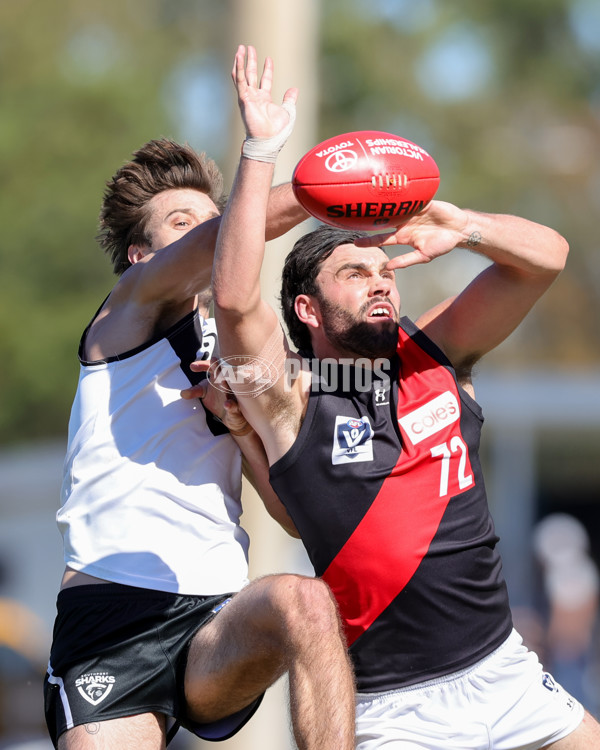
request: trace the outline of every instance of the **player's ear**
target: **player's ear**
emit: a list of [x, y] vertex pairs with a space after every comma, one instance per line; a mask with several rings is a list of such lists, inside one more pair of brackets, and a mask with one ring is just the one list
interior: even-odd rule
[[129, 262], [133, 265], [144, 257], [148, 252], [149, 248], [145, 245], [133, 244], [128, 247], [128, 258]]
[[312, 295], [301, 294], [296, 297], [294, 305], [296, 314], [300, 321], [310, 327], [317, 328], [321, 325], [321, 317], [318, 302]]

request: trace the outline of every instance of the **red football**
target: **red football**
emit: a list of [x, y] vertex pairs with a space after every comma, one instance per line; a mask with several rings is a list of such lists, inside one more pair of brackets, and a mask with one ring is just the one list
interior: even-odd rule
[[356, 131], [332, 137], [314, 147], [301, 158], [293, 173], [292, 184], [297, 200], [312, 215], [327, 224], [348, 229], [371, 230], [395, 226], [407, 217], [420, 211], [434, 197], [439, 185], [439, 169], [433, 158], [422, 148], [414, 143], [393, 134], [377, 131]]

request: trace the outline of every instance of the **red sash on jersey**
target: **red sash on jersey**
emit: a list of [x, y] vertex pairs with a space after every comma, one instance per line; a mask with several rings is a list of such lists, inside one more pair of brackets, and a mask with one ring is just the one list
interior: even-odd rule
[[398, 389], [398, 421], [402, 437], [402, 450], [395, 466], [360, 523], [322, 576], [332, 590], [337, 599], [349, 646], [359, 637], [400, 593], [412, 577], [425, 556], [436, 533], [450, 498], [474, 485], [474, 481], [466, 444], [460, 432], [460, 400], [454, 378], [449, 371], [417, 345], [401, 328], [397, 350], [401, 361]]

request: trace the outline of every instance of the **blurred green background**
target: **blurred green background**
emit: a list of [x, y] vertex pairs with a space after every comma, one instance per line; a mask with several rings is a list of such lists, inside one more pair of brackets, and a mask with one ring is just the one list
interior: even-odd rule
[[[3, 1], [0, 5], [0, 339], [1, 445], [64, 435], [77, 372], [76, 353], [79, 334], [112, 284], [111, 266], [95, 243], [96, 220], [105, 181], [145, 140], [164, 134], [186, 141], [217, 159], [230, 182], [229, 125], [235, 103], [229, 73], [236, 42], [231, 31], [237, 2], [190, 0], [51, 0]], [[318, 37], [317, 141], [353, 129], [377, 129], [397, 133], [426, 147], [438, 161], [443, 177], [438, 197], [475, 209], [516, 213], [552, 226], [568, 238], [572, 249], [566, 272], [539, 305], [528, 332], [527, 364], [574, 370], [599, 367], [600, 359], [600, 252], [597, 223], [600, 206], [600, 4], [595, 0], [418, 0], [326, 0], [319, 4]], [[502, 349], [501, 364], [511, 363], [511, 347]]]

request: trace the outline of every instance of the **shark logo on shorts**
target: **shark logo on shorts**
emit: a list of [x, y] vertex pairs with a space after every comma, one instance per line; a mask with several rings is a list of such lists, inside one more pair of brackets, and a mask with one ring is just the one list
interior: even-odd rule
[[80, 694], [86, 701], [95, 706], [102, 702], [108, 695], [111, 691], [116, 681], [115, 677], [105, 672], [97, 672], [83, 675], [76, 679], [75, 684]]

